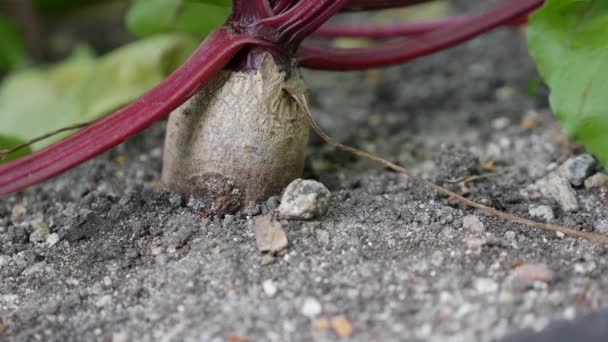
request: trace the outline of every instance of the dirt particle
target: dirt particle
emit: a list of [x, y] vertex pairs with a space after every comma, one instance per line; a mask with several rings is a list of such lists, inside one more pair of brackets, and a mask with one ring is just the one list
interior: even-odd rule
[[11, 214], [10, 218], [13, 223], [17, 223], [22, 222], [27, 212], [26, 207], [20, 204], [16, 204], [18, 205], [13, 206], [11, 210]]
[[351, 337], [353, 333], [353, 329], [352, 325], [348, 319], [346, 317], [342, 316], [336, 316], [338, 317], [334, 317], [331, 321], [331, 325], [338, 337], [343, 338], [347, 338]]

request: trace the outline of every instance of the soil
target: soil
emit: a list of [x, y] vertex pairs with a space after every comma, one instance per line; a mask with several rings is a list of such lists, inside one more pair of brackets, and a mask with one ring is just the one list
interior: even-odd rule
[[[517, 332], [517, 340], [526, 340], [521, 330], [540, 331], [566, 338], [562, 329], [581, 329], [589, 333], [606, 320], [583, 317], [608, 305], [607, 246], [506, 222], [454, 203], [396, 173], [338, 151], [313, 137], [310, 145], [305, 178], [320, 180], [332, 190], [330, 212], [320, 219], [309, 221], [282, 221], [290, 246], [276, 256], [257, 252], [252, 221], [256, 217], [276, 210], [279, 196], [225, 218], [201, 217], [203, 201], [160, 190], [156, 181], [160, 178], [164, 123], [160, 123], [125, 144], [51, 181], [0, 200], [0, 341], [330, 341], [342, 338], [354, 341], [382, 340], [481, 341], [499, 340]], [[501, 30], [451, 50], [398, 67], [355, 73], [306, 72], [314, 112], [321, 125], [338, 139], [417, 170], [419, 174], [507, 212], [530, 218], [529, 209], [540, 204], [554, 208], [556, 223], [590, 231], [601, 229], [608, 219], [608, 188], [574, 188], [582, 209], [564, 213], [553, 199], [543, 196], [536, 184], [566, 160], [583, 151], [564, 136], [547, 107], [547, 90], [540, 85], [521, 32]], [[490, 176], [460, 185], [446, 180], [492, 172]], [[539, 274], [517, 276], [516, 267], [534, 264]], [[563, 319], [588, 324], [555, 323]]]

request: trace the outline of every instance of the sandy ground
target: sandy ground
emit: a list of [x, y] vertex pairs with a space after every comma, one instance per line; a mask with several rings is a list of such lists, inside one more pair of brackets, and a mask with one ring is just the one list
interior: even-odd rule
[[[159, 124], [126, 144], [60, 177], [22, 193], [0, 199], [0, 339], [10, 341], [332, 341], [341, 338], [354, 341], [493, 341], [523, 330], [541, 331], [557, 320], [579, 320], [579, 324], [603, 327], [601, 314], [593, 320], [580, 317], [608, 305], [607, 247], [506, 222], [454, 203], [400, 175], [331, 148], [314, 137], [311, 142], [305, 177], [323, 182], [332, 192], [329, 214], [312, 221], [282, 221], [290, 246], [275, 256], [258, 253], [251, 220], [276, 209], [278, 197], [222, 219], [200, 217], [200, 201], [155, 189], [160, 172], [164, 124]], [[528, 218], [537, 206], [554, 214], [553, 222], [588, 231], [608, 231], [608, 188], [573, 187], [580, 208], [568, 213], [547, 191], [547, 178], [568, 159], [584, 152], [565, 138], [547, 108], [545, 88], [535, 86], [539, 82], [520, 32], [499, 31], [447, 52], [402, 66], [379, 71], [346, 74], [306, 72], [315, 114], [323, 126], [338, 139], [413, 168], [416, 172], [488, 205]], [[567, 338], [568, 322], [549, 327], [548, 333]], [[465, 184], [445, 181], [475, 175], [488, 175]], [[586, 333], [597, 330], [581, 326]]]

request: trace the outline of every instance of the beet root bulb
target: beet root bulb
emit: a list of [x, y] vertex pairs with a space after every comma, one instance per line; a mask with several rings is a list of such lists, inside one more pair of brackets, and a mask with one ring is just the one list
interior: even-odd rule
[[309, 129], [304, 112], [290, 94], [306, 90], [300, 74], [296, 72], [289, 75], [280, 70], [269, 53], [262, 58], [259, 68], [254, 72], [223, 71], [201, 91], [171, 114], [167, 126], [163, 163], [162, 182], [166, 187], [179, 192], [202, 197], [214, 214], [232, 213], [243, 206], [262, 201], [279, 192], [291, 181], [301, 176], [304, 165], [306, 147], [309, 135]]

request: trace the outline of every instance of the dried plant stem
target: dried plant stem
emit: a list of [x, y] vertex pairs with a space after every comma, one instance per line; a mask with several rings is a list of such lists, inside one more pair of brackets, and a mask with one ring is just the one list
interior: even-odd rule
[[585, 232], [562, 226], [542, 223], [512, 215], [470, 200], [460, 195], [442, 187], [415, 174], [409, 170], [370, 153], [342, 144], [334, 140], [319, 127], [312, 116], [305, 97], [294, 94], [291, 94], [305, 112], [310, 125], [317, 135], [326, 142], [341, 150], [348, 152], [359, 157], [367, 159], [378, 163], [384, 166], [401, 173], [422, 184], [438, 192], [449, 196], [470, 207], [478, 209], [490, 215], [502, 218], [509, 221], [532, 227], [539, 228], [549, 231], [560, 232], [568, 236], [579, 237], [602, 244], [608, 244], [608, 236]]
[[91, 122], [87, 122], [69, 126], [53, 131], [32, 139], [26, 142], [7, 150], [0, 150], [0, 160], [4, 159], [8, 155], [16, 152], [26, 148], [38, 142], [45, 140], [58, 134], [70, 131], [81, 129], [86, 127], [93, 123], [92, 120]]

